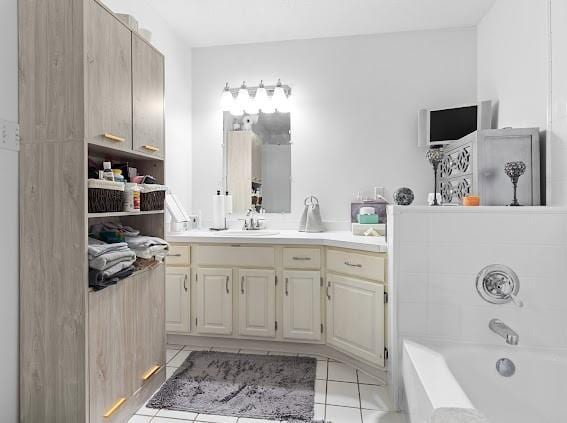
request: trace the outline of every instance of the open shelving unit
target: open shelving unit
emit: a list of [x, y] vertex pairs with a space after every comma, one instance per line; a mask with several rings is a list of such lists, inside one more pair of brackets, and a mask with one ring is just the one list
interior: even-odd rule
[[101, 213], [88, 213], [88, 166], [101, 167], [103, 160], [126, 163], [138, 169], [139, 174], [150, 174], [165, 185], [164, 86], [164, 56], [131, 29], [98, 0], [51, 0], [47, 2], [19, 2], [19, 114], [21, 147], [20, 158], [20, 420], [27, 422], [115, 423], [127, 421], [165, 379], [165, 264], [140, 269], [118, 283], [96, 292], [88, 287], [88, 225], [106, 221], [120, 222], [140, 230], [142, 234], [164, 238], [164, 211]]

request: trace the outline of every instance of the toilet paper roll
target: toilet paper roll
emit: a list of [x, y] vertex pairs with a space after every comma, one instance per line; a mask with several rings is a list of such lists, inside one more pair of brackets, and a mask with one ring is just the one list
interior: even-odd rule
[[230, 214], [233, 213], [233, 208], [232, 195], [228, 194], [230, 195], [225, 195], [225, 212], [226, 214]]

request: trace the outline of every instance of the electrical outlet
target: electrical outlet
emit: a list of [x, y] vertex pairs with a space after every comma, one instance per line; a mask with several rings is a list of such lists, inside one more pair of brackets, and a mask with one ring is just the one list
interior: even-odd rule
[[0, 119], [0, 149], [15, 151], [19, 151], [20, 147], [19, 127], [18, 123], [4, 120]]

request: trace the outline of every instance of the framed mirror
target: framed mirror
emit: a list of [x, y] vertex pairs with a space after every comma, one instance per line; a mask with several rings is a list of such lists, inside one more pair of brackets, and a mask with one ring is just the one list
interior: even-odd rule
[[224, 171], [225, 185], [228, 191], [233, 197], [233, 213], [238, 214], [244, 213], [251, 208], [255, 208], [259, 213], [262, 209], [267, 213], [291, 213], [291, 134], [290, 113], [275, 112], [271, 113], [245, 114], [241, 116], [234, 116], [229, 112], [224, 112], [223, 118], [224, 148]]

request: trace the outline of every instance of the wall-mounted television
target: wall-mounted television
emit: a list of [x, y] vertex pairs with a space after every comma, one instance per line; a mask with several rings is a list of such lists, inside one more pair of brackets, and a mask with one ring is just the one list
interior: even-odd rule
[[492, 111], [491, 101], [484, 101], [477, 103], [434, 109], [423, 109], [418, 112], [418, 146], [427, 147], [437, 145], [445, 145], [457, 140], [475, 131], [483, 129], [491, 129]]

